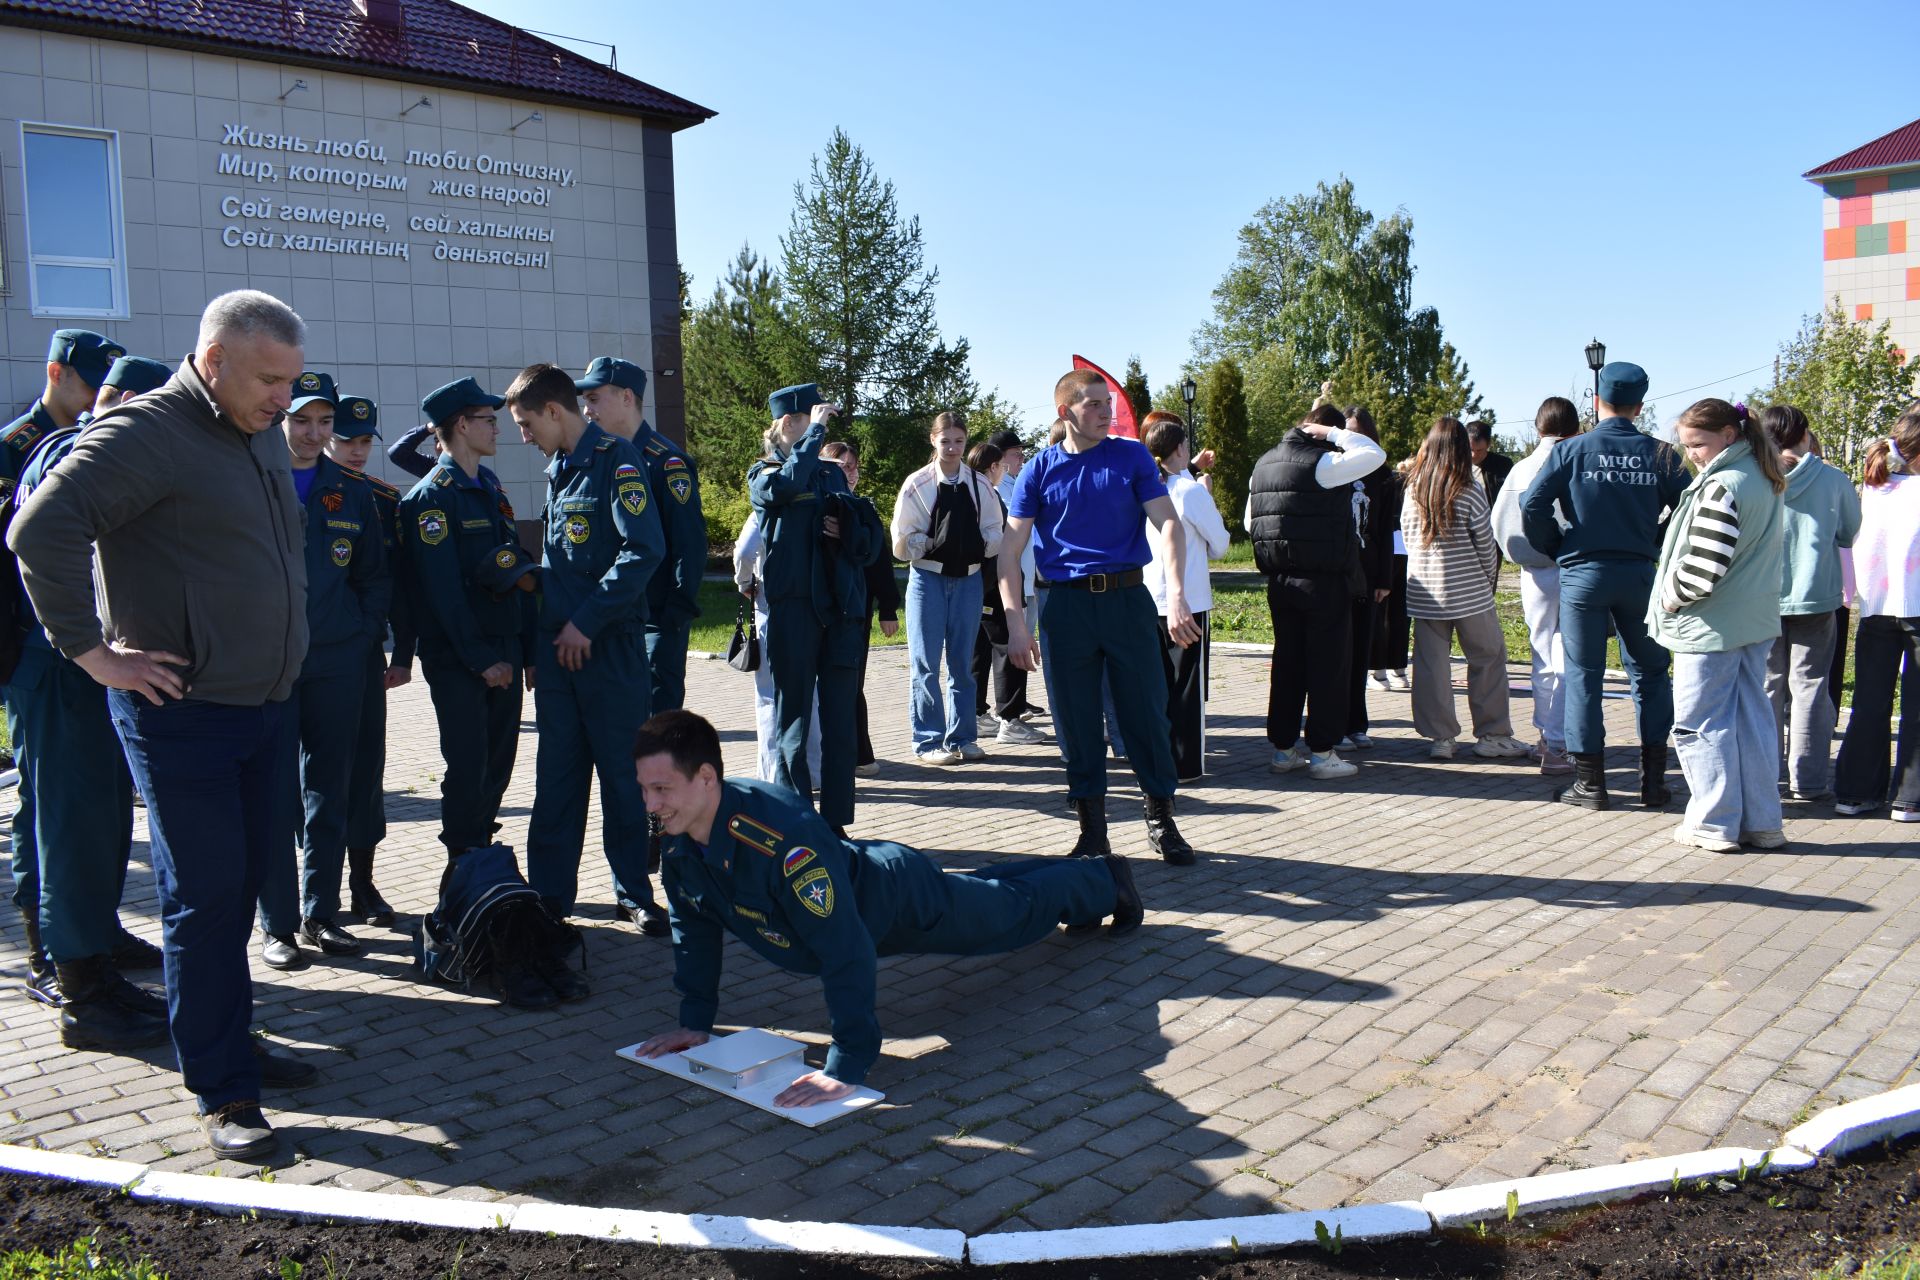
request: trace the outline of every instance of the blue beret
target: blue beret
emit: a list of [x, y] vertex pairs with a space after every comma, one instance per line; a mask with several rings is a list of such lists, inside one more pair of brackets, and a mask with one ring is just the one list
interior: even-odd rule
[[497, 409], [504, 405], [504, 400], [484, 391], [474, 378], [466, 377], [447, 384], [430, 393], [421, 402], [422, 411], [431, 422], [437, 425], [468, 409], [481, 406]]
[[368, 398], [356, 396], [346, 396], [339, 399], [334, 424], [334, 435], [351, 440], [369, 435], [378, 436], [377, 426], [378, 414], [376, 405]]
[[145, 393], [165, 384], [172, 377], [172, 370], [161, 361], [135, 356], [121, 356], [113, 364], [102, 385], [117, 388], [127, 397]]
[[53, 333], [46, 361], [71, 367], [87, 384], [97, 390], [104, 382], [114, 362], [126, 354], [125, 348], [98, 333], [82, 329], [62, 329]]
[[1619, 407], [1628, 407], [1644, 404], [1649, 387], [1649, 379], [1645, 370], [1636, 364], [1615, 361], [1607, 363], [1600, 371], [1598, 378], [1598, 395], [1603, 402]]
[[339, 397], [333, 378], [328, 373], [313, 371], [303, 371], [294, 381], [292, 398], [288, 412], [294, 412], [315, 401], [322, 401], [337, 408]]
[[629, 389], [638, 397], [643, 396], [647, 382], [646, 372], [633, 363], [620, 358], [601, 356], [592, 361], [583, 377], [575, 382], [576, 390], [582, 392], [610, 385]]
[[768, 405], [772, 418], [778, 419], [792, 413], [804, 413], [824, 402], [816, 383], [795, 385], [777, 390], [769, 396]]
[[539, 567], [516, 542], [501, 546], [488, 553], [485, 563], [480, 566], [477, 576], [483, 588], [496, 594], [503, 595], [514, 590], [521, 579], [530, 573], [538, 575]]

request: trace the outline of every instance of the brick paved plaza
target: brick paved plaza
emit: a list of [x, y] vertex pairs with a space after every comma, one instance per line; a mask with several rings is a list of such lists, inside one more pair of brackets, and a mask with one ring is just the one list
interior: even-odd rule
[[[1266, 771], [1264, 656], [1217, 653], [1209, 784], [1182, 793], [1178, 816], [1205, 860], [1182, 872], [1148, 861], [1131, 777], [1118, 770], [1109, 808], [1148, 905], [1147, 927], [1127, 941], [1054, 939], [1011, 957], [882, 961], [879, 1004], [887, 1051], [869, 1082], [889, 1095], [884, 1105], [813, 1132], [614, 1058], [613, 1049], [675, 1025], [668, 945], [611, 923], [605, 862], [590, 853], [583, 882], [593, 999], [552, 1012], [524, 1013], [413, 981], [407, 935], [366, 929], [367, 955], [286, 975], [255, 967], [259, 1023], [321, 1064], [321, 1084], [267, 1100], [286, 1141], [275, 1178], [363, 1189], [985, 1230], [1222, 1216], [1412, 1197], [1441, 1186], [1736, 1143], [1767, 1146], [1808, 1110], [1884, 1090], [1907, 1078], [1920, 1032], [1920, 866], [1903, 827], [1878, 819], [1788, 818], [1788, 850], [1717, 857], [1671, 843], [1676, 816], [1554, 807], [1537, 772], [1510, 763], [1430, 762], [1409, 728], [1407, 694], [1372, 694], [1379, 743], [1353, 781], [1323, 785]], [[0, 1003], [0, 1140], [207, 1172], [214, 1165], [166, 1049], [137, 1060], [63, 1049], [50, 1011], [15, 995]], [[1001, 748], [985, 763], [935, 771], [906, 764], [905, 653], [877, 651], [869, 683], [883, 774], [862, 781], [855, 834], [914, 843], [959, 868], [1005, 854], [1064, 853], [1074, 836], [1059, 759], [1046, 747]], [[404, 913], [428, 909], [439, 877], [437, 754], [424, 684], [395, 692], [381, 887]], [[722, 1026], [765, 1026], [825, 1045], [827, 1021], [817, 979], [783, 975], [728, 944]], [[751, 678], [695, 657], [689, 702], [719, 723], [734, 772], [751, 769]], [[530, 703], [504, 838], [523, 845], [535, 756]], [[150, 875], [139, 844], [124, 915], [132, 929], [157, 940]], [[18, 922], [8, 916], [0, 958], [10, 980], [25, 972]], [[1612, 702], [1616, 738], [1630, 742], [1628, 705]], [[1627, 786], [1628, 749], [1613, 752], [1613, 784]]]

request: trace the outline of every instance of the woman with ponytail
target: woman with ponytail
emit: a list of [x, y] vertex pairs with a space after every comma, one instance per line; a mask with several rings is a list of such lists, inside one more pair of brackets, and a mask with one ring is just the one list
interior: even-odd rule
[[1678, 444], [1697, 474], [1670, 516], [1647, 618], [1649, 634], [1674, 654], [1674, 743], [1691, 795], [1675, 841], [1715, 852], [1738, 852], [1743, 843], [1766, 850], [1784, 846], [1779, 792], [1777, 727], [1764, 686], [1769, 656], [1781, 633], [1779, 599], [1783, 574], [1783, 496], [1787, 483], [1775, 445], [1743, 406], [1708, 398], [1692, 405], [1677, 422]]
[[1895, 822], [1920, 822], [1920, 697], [1915, 696], [1920, 679], [1908, 679], [1902, 705], [1898, 755], [1889, 787], [1887, 771], [1894, 697], [1904, 658], [1909, 676], [1920, 673], [1920, 477], [1920, 402], [1902, 414], [1889, 438], [1874, 444], [1865, 455], [1860, 526], [1853, 552], [1859, 616], [1852, 711], [1835, 770], [1836, 811], [1845, 814], [1873, 813], [1891, 797]]

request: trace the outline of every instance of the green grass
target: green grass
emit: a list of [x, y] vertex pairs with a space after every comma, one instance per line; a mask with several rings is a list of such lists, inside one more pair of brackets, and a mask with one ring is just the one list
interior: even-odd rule
[[0, 1255], [0, 1280], [167, 1280], [167, 1276], [148, 1259], [133, 1260], [101, 1252], [94, 1237], [81, 1237], [66, 1249], [50, 1254], [38, 1249], [8, 1251]]
[[1843, 1271], [1839, 1264], [1815, 1273], [1809, 1280], [1840, 1280], [1841, 1277], [1851, 1275], [1857, 1280], [1920, 1280], [1920, 1253], [1916, 1253], [1915, 1247], [1908, 1244], [1875, 1256], [1856, 1271]]

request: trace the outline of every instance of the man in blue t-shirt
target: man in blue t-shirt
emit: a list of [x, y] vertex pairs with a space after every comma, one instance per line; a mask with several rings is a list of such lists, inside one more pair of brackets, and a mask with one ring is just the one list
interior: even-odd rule
[[[1105, 819], [1105, 749], [1102, 739], [1102, 682], [1110, 683], [1126, 755], [1143, 791], [1150, 846], [1172, 865], [1192, 865], [1196, 855], [1172, 822], [1172, 799], [1176, 785], [1155, 602], [1143, 582], [1142, 568], [1150, 558], [1146, 526], [1151, 521], [1168, 564], [1184, 564], [1184, 534], [1152, 456], [1138, 441], [1108, 436], [1113, 409], [1110, 390], [1098, 372], [1077, 369], [1058, 380], [1054, 400], [1067, 434], [1026, 465], [1016, 483], [998, 559], [1001, 593], [1006, 607], [1009, 659], [1030, 672], [1038, 663], [1038, 649], [1026, 618], [1020, 560], [1030, 535], [1034, 540], [1038, 576], [1048, 595], [1041, 622], [1054, 675], [1053, 698], [1080, 834], [1072, 856], [1105, 856], [1110, 852]], [[1172, 640], [1184, 648], [1200, 636], [1177, 575], [1169, 575], [1167, 623]]]

